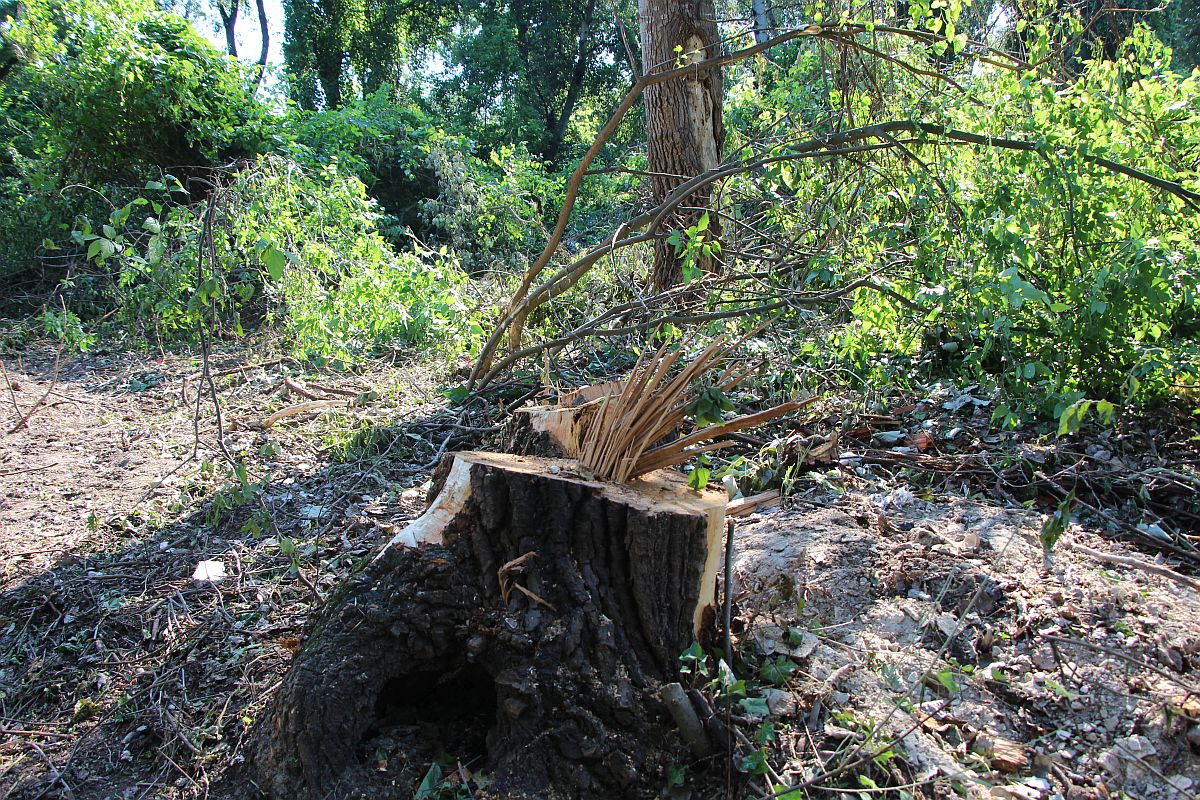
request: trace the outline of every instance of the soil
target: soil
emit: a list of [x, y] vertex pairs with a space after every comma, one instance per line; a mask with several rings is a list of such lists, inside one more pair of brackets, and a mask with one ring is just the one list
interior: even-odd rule
[[[466, 447], [503, 446], [503, 433], [481, 408], [449, 409], [432, 386], [428, 364], [382, 365], [362, 374], [310, 373], [292, 362], [231, 351], [213, 356], [226, 450], [247, 468], [239, 478], [218, 445], [211, 403], [202, 398], [196, 423], [197, 358], [114, 353], [65, 358], [56, 366], [52, 347], [3, 357], [13, 395], [0, 396], [0, 756], [0, 798], [254, 798], [258, 789], [243, 778], [250, 736], [334, 590], [424, 506], [425, 485], [441, 454]], [[1187, 574], [1191, 566], [1136, 536], [1125, 501], [1076, 514], [1047, 558], [1039, 536], [1061, 498], [1056, 491], [1021, 496], [1010, 482], [927, 478], [904, 446], [874, 452], [802, 478], [785, 504], [737, 523], [732, 676], [709, 653], [681, 678], [704, 692], [738, 733], [728, 753], [706, 761], [663, 765], [660, 782], [667, 797], [751, 797], [800, 783], [793, 797], [958, 797], [1170, 800], [1195, 796], [1200, 786], [1200, 598], [1186, 579], [1163, 574], [1163, 565]], [[1074, 442], [1080, 450], [1104, 450], [1116, 485], [1147, 485], [1152, 470], [1167, 470], [1180, 517], [1161, 516], [1186, 544], [1194, 534], [1196, 462], [1158, 440], [1160, 453], [1139, 445], [1140, 462], [1105, 440]], [[404, 778], [423, 777], [432, 797], [471, 796], [487, 779], [470, 771], [470, 726], [454, 726], [455, 701], [433, 696], [451, 730], [442, 753], [423, 753]], [[286, 387], [285, 376], [335, 405], [255, 429], [268, 413], [308, 400]], [[217, 583], [192, 578], [201, 561], [219, 561], [226, 575]], [[980, 443], [981, 454], [1024, 446], [1007, 440]], [[1116, 564], [1084, 553], [1076, 545], [1135, 561]], [[923, 466], [945, 476], [946, 451]], [[29, 424], [15, 432], [14, 398]], [[946, 424], [987, 426], [970, 417]]]

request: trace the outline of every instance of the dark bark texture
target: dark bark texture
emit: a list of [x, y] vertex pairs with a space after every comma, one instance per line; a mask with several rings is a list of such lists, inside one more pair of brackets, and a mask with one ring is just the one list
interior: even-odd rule
[[[649, 168], [654, 199], [661, 201], [682, 182], [718, 165], [724, 145], [722, 72], [719, 68], [708, 68], [648, 88], [644, 96]], [[713, 0], [639, 0], [639, 16], [644, 74], [654, 74], [720, 55], [720, 45]], [[656, 239], [651, 285], [656, 292], [679, 284], [682, 279], [682, 262], [671, 244], [662, 237]], [[667, 230], [683, 230], [695, 225], [710, 204], [711, 190], [707, 187], [686, 198], [672, 218]], [[711, 214], [707, 238], [720, 240], [720, 227], [718, 217]], [[695, 264], [699, 269], [712, 270], [716, 265], [708, 258]]]
[[[689, 645], [708, 543], [706, 515], [652, 502], [625, 487], [611, 487], [543, 468], [549, 461], [478, 455], [469, 464], [469, 492], [441, 528], [441, 541], [410, 547], [392, 543], [332, 599], [258, 725], [251, 766], [256, 783], [274, 798], [408, 798], [433, 760], [445, 755], [489, 776], [488, 796], [508, 798], [645, 797], [662, 788], [664, 766], [687, 758], [655, 694], [659, 682], [675, 674], [679, 654]], [[504, 564], [530, 552], [522, 570], [501, 575]], [[519, 583], [543, 603], [511, 586]], [[503, 458], [526, 465], [509, 469]]]

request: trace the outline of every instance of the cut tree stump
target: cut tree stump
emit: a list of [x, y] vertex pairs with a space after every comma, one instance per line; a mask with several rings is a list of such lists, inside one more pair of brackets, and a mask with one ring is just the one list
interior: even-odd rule
[[621, 486], [582, 477], [573, 461], [482, 453], [455, 453], [441, 492], [426, 513], [397, 535], [333, 596], [259, 723], [250, 762], [256, 783], [274, 798], [409, 797], [434, 760], [446, 757], [488, 777], [484, 796], [501, 798], [638, 797], [655, 795], [664, 783], [666, 765], [690, 758], [657, 694], [662, 683], [676, 678], [679, 654], [710, 624], [726, 499], [723, 491], [692, 492], [677, 472], [658, 472]]

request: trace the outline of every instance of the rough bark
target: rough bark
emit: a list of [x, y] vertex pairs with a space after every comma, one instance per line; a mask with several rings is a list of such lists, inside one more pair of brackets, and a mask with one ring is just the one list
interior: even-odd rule
[[[275, 798], [409, 797], [432, 760], [446, 754], [489, 776], [488, 796], [511, 798], [650, 797], [662, 786], [664, 766], [688, 757], [656, 695], [660, 683], [674, 675], [679, 654], [693, 639], [712, 600], [724, 505], [722, 493], [690, 493], [675, 474], [659, 473], [625, 486], [604, 485], [572, 474], [572, 461], [473, 453], [455, 455], [441, 493], [425, 515], [395, 537], [329, 604], [268, 708], [256, 734], [252, 765], [257, 784]], [[520, 569], [504, 569], [506, 564], [524, 556]]]
[[[645, 102], [648, 161], [654, 198], [661, 203], [680, 183], [718, 165], [724, 145], [723, 106], [723, 82], [720, 68], [707, 68], [678, 80], [668, 81], [645, 89]], [[638, 0], [644, 75], [719, 56], [720, 47], [713, 0]], [[663, 236], [655, 239], [652, 287], [657, 292], [682, 282], [682, 260]], [[695, 225], [710, 205], [711, 189], [707, 185], [685, 200], [666, 228], [682, 231]], [[721, 230], [716, 215], [710, 215], [708, 238], [719, 240]], [[714, 259], [701, 259], [695, 266], [705, 270], [715, 269]]]

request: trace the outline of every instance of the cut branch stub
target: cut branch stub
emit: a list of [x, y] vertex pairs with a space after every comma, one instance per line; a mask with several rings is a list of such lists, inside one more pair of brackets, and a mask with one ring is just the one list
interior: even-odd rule
[[256, 733], [253, 766], [258, 781], [273, 797], [306, 798], [337, 796], [409, 797], [431, 762], [446, 754], [489, 776], [494, 793], [509, 797], [648, 796], [662, 785], [664, 767], [688, 756], [656, 694], [660, 685], [675, 676], [678, 656], [704, 629], [714, 597], [725, 504], [724, 492], [692, 492], [674, 472], [657, 472], [622, 486], [582, 478], [573, 461], [477, 453], [454, 454], [444, 487], [427, 513], [392, 539], [331, 601], [280, 687]]

